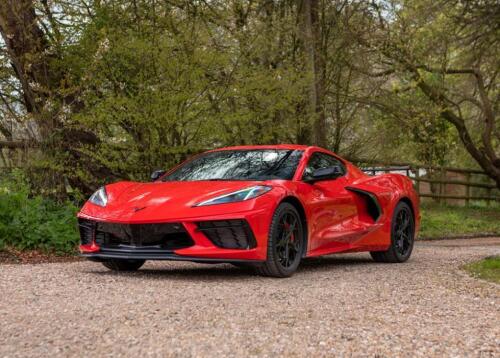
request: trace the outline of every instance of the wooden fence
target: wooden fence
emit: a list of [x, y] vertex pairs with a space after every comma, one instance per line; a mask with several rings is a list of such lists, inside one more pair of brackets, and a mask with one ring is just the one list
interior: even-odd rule
[[391, 163], [362, 159], [352, 159], [351, 161], [357, 164], [367, 173], [373, 175], [390, 172], [400, 173], [409, 177], [413, 180], [415, 187], [421, 198], [431, 198], [438, 202], [462, 205], [468, 205], [472, 202], [482, 201], [489, 205], [495, 202], [500, 204], [500, 192], [493, 181], [482, 170], [423, 165], [408, 163]]

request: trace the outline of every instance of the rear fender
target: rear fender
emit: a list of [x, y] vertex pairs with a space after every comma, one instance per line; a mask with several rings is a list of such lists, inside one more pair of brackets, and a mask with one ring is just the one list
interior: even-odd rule
[[418, 199], [414, 190], [411, 179], [402, 175], [390, 173], [378, 176], [366, 177], [349, 185], [346, 189], [351, 191], [361, 198], [364, 205], [360, 211], [360, 215], [367, 215], [372, 218], [374, 222], [391, 221], [393, 211], [398, 202], [403, 198], [407, 198], [411, 201], [414, 208], [418, 207]]

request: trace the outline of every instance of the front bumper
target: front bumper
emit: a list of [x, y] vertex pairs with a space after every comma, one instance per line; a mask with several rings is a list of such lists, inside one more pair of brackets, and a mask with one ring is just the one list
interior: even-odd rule
[[91, 261], [100, 262], [112, 259], [123, 259], [146, 260], [155, 260], [178, 261], [187, 261], [203, 263], [257, 263], [262, 262], [265, 260], [243, 259], [211, 258], [184, 256], [178, 255], [172, 252], [172, 253], [161, 252], [156, 254], [152, 253], [140, 253], [133, 251], [133, 252], [121, 250], [120, 252], [114, 252], [105, 251], [97, 253], [80, 253], [80, 256], [88, 259]]
[[[101, 261], [112, 259], [174, 260], [204, 262], [257, 262], [264, 261], [267, 256], [267, 236], [270, 220], [267, 210], [262, 210], [230, 215], [203, 217], [175, 220], [158, 223], [111, 222], [91, 217], [82, 213], [78, 215], [79, 219], [81, 239], [80, 251], [82, 256], [94, 261]], [[172, 240], [177, 240], [174, 245]]]

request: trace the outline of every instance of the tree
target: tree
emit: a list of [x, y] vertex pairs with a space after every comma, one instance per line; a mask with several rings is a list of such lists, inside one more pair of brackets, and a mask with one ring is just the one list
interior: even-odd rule
[[387, 75], [387, 80], [393, 82], [397, 78], [403, 82], [410, 83], [411, 90], [418, 92], [427, 98], [428, 103], [436, 108], [441, 118], [454, 126], [465, 149], [486, 173], [500, 186], [500, 175], [498, 102], [500, 94], [498, 83], [499, 54], [500, 44], [499, 29], [500, 5], [494, 1], [489, 2], [477, 1], [464, 2], [458, 1], [433, 1], [423, 0], [386, 3], [385, 9], [380, 3], [373, 3], [371, 8], [376, 15], [373, 23], [374, 27], [370, 36], [359, 37], [360, 41], [379, 53], [378, 64], [385, 64], [382, 73]]
[[[70, 174], [66, 177], [75, 186], [85, 190], [89, 188], [73, 174], [75, 167], [82, 156], [80, 146], [93, 146], [99, 142], [95, 134], [73, 123], [68, 115], [79, 111], [82, 105], [78, 97], [78, 87], [72, 85], [72, 77], [68, 67], [65, 67], [63, 55], [60, 50], [61, 40], [59, 29], [46, 0], [41, 1], [42, 8], [49, 22], [47, 27], [37, 14], [33, 0], [8, 0], [0, 3], [0, 31], [5, 46], [5, 50], [13, 70], [12, 74], [18, 85], [17, 90], [21, 95], [20, 104], [36, 125], [33, 130], [27, 131], [31, 135], [29, 140], [44, 148], [44, 153], [51, 162], [40, 161], [42, 177], [46, 169], [58, 169]], [[103, 167], [97, 167], [88, 162], [87, 170], [95, 175], [100, 173], [111, 174]], [[51, 171], [52, 185], [65, 186], [60, 176]], [[11, 108], [11, 113], [16, 117], [16, 110], [5, 100], [6, 94], [2, 93], [5, 105]]]
[[50, 135], [52, 122], [44, 119], [51, 85], [59, 79], [52, 78], [49, 69], [49, 64], [51, 60], [48, 43], [44, 33], [39, 27], [34, 5], [32, 0], [8, 0], [0, 3], [0, 31], [15, 74], [20, 83], [25, 107], [28, 112], [34, 114], [40, 126], [42, 136]]

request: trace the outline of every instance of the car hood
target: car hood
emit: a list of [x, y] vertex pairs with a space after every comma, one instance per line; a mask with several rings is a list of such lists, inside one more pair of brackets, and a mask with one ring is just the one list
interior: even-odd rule
[[[224, 204], [198, 207], [194, 206], [200, 202], [214, 197], [263, 183], [258, 181], [192, 181], [190, 182], [156, 182], [150, 183], [128, 182], [120, 182], [106, 186], [108, 197], [108, 203], [105, 208], [87, 202], [80, 213], [91, 217], [106, 220], [113, 220], [118, 222], [127, 221], [154, 222], [160, 220], [168, 220], [205, 215], [208, 209], [210, 214], [217, 215], [218, 211], [227, 213], [228, 206], [237, 204]], [[248, 210], [249, 208], [240, 207], [235, 209]]]

